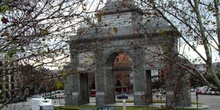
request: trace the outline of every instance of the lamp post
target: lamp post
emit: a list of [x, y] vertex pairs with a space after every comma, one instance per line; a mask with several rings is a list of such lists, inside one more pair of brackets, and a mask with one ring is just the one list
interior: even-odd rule
[[126, 100], [123, 100], [123, 110], [126, 110]]
[[196, 91], [196, 98], [197, 110], [198, 110], [198, 101], [199, 97], [198, 99], [198, 93]]

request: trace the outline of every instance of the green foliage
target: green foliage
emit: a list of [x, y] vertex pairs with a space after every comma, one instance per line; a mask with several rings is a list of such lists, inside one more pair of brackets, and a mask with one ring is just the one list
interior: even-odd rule
[[46, 29], [42, 29], [41, 32], [42, 37], [43, 36], [49, 34], [48, 30]]
[[67, 72], [63, 71], [59, 74], [63, 77], [67, 76]]
[[63, 89], [64, 88], [64, 84], [63, 86], [62, 82], [57, 81], [55, 84], [55, 88], [58, 89]]
[[118, 32], [118, 28], [117, 27], [113, 27], [114, 32], [117, 33]]
[[[88, 108], [96, 110], [94, 109], [98, 107], [96, 106], [63, 106], [61, 107], [55, 107], [55, 110], [78, 110], [82, 108]], [[129, 110], [147, 110], [145, 109], [150, 110], [166, 110], [165, 106], [164, 108], [149, 107], [145, 106], [127, 106], [126, 109]], [[196, 107], [195, 109], [193, 108], [179, 108], [176, 110], [196, 110]], [[165, 103], [165, 100], [154, 100], [154, 103]], [[116, 108], [118, 110], [123, 110], [123, 107], [121, 106], [114, 106], [114, 108]], [[126, 100], [127, 103], [134, 103], [133, 100]], [[192, 104], [197, 104], [196, 102], [192, 102]], [[117, 101], [117, 103], [121, 103], [121, 101]], [[198, 104], [201, 105], [201, 103]]]
[[[94, 109], [98, 107], [95, 106], [65, 106], [61, 107], [55, 107], [55, 110], [79, 110], [83, 108], [90, 108], [96, 110]], [[127, 105], [126, 110], [166, 110], [166, 108], [157, 108], [153, 107], [141, 106], [128, 106]], [[179, 108], [176, 110], [198, 110], [195, 108], [196, 109], [190, 108]], [[118, 110], [123, 110], [123, 107], [121, 106], [115, 106], [117, 107], [113, 107], [116, 108]]]
[[14, 54], [15, 54], [17, 53], [13, 50], [10, 51], [10, 49], [7, 53], [8, 57], [11, 58], [12, 58]]
[[0, 13], [4, 14], [8, 11], [10, 10], [9, 6], [5, 4], [1, 4], [0, 7]]
[[9, 3], [11, 1], [9, 0], [5, 0], [6, 3]]
[[98, 21], [101, 21], [101, 18], [103, 14], [103, 12], [104, 11], [100, 10], [99, 11], [95, 16]]

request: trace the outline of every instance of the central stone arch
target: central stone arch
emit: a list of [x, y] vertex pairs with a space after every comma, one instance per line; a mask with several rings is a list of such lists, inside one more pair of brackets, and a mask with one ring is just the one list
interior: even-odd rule
[[[125, 71], [131, 71], [134, 73], [133, 76], [133, 82], [134, 104], [137, 105], [143, 105], [150, 104], [152, 103], [151, 84], [151, 71], [152, 67], [146, 66], [146, 64], [142, 61], [146, 61], [144, 60], [145, 54], [144, 49], [139, 47], [134, 47], [130, 45], [127, 45], [128, 39], [125, 40], [115, 41], [112, 42], [121, 42], [116, 45], [110, 47], [106, 49], [99, 49], [94, 51], [95, 61], [95, 70], [93, 71], [95, 75], [96, 104], [100, 106], [103, 105], [115, 103], [115, 93], [113, 67], [114, 60], [119, 53], [126, 53], [131, 59], [132, 64], [126, 67], [127, 68], [121, 68]], [[87, 74], [93, 74], [91, 73], [84, 74], [82, 73], [74, 73], [67, 78], [69, 78], [66, 83], [65, 86], [65, 94], [69, 94], [70, 95], [66, 95], [65, 101], [67, 105], [79, 105], [89, 103], [88, 88], [88, 81]], [[78, 70], [77, 69], [79, 65], [77, 62], [81, 59], [78, 59], [76, 54], [74, 54], [74, 57], [72, 54], [72, 63], [68, 64], [70, 65], [65, 67], [68, 69], [68, 66], [70, 71]], [[157, 62], [154, 62], [156, 68], [160, 68], [162, 67], [158, 66]], [[129, 41], [134, 42], [134, 38]], [[78, 52], [73, 52], [76, 53]]]
[[[151, 83], [151, 75], [150, 70], [146, 70], [143, 63], [144, 59], [144, 51], [142, 48], [134, 47], [127, 45], [127, 40], [124, 41], [124, 44], [122, 40], [121, 39], [120, 41], [112, 41], [115, 42], [121, 42], [117, 44], [119, 45], [112, 46], [107, 49], [102, 49], [95, 52], [96, 60], [95, 64], [99, 64], [96, 67], [95, 75], [96, 89], [96, 104], [98, 105], [102, 105], [115, 103], [114, 78], [113, 69], [114, 71], [113, 64], [114, 60], [118, 54], [122, 52], [127, 54], [132, 60], [132, 64], [129, 66], [127, 66], [125, 71], [133, 71], [133, 76], [134, 82], [133, 86], [134, 96], [134, 104], [137, 105], [145, 105], [148, 103], [152, 103], [152, 98], [150, 85]], [[145, 99], [141, 98], [144, 96]], [[148, 100], [148, 102], [145, 101]]]
[[[65, 105], [80, 105], [89, 103], [89, 98], [88, 79], [87, 75], [94, 74], [95, 78], [96, 101], [96, 105], [101, 106], [115, 103], [115, 99], [113, 66], [113, 62], [118, 53], [123, 52], [129, 55], [132, 63], [128, 69], [133, 72], [133, 83], [134, 105], [148, 105], [152, 103], [151, 82], [151, 70], [159, 70], [164, 68], [167, 64], [166, 58], [161, 55], [165, 53], [168, 57], [173, 58], [177, 52], [177, 46], [178, 32], [171, 28], [167, 22], [160, 18], [143, 18], [143, 13], [140, 8], [134, 5], [133, 0], [127, 0], [130, 2], [125, 2], [118, 0], [120, 1], [108, 1], [102, 10], [100, 21], [97, 23], [98, 27], [80, 27], [77, 31], [77, 35], [71, 37], [69, 42], [70, 46], [71, 61], [69, 65], [65, 66], [65, 69], [70, 73], [65, 83]], [[81, 69], [80, 60], [81, 60], [80, 55], [85, 52], [89, 52], [93, 54], [93, 59], [92, 64], [87, 66], [94, 68], [86, 71]], [[190, 106], [189, 88], [188, 88], [187, 84], [182, 87], [186, 90], [181, 99], [177, 101], [179, 105], [184, 102], [183, 106]], [[174, 87], [169, 87], [166, 89], [167, 103], [168, 107], [175, 100]], [[175, 83], [168, 78], [167, 85]]]

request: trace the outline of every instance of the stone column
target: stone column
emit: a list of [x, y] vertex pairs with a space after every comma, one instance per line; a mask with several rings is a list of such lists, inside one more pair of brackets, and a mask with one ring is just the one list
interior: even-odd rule
[[[171, 64], [170, 67], [169, 73], [167, 73], [166, 78], [166, 84], [165, 82], [166, 88], [166, 106], [169, 107], [175, 108], [179, 106], [180, 107], [186, 107], [191, 106], [191, 94], [189, 80], [189, 73], [187, 71], [180, 67], [175, 64]], [[182, 62], [178, 60], [177, 60], [176, 62]]]
[[72, 73], [68, 72], [71, 71], [71, 66], [64, 66], [64, 70], [67, 72], [67, 76], [65, 78], [64, 91], [65, 89], [64, 93], [65, 91], [65, 105], [72, 105], [73, 103], [73, 98], [72, 94], [73, 90], [73, 77]]
[[134, 104], [137, 105], [146, 105], [146, 101], [145, 101], [144, 97], [146, 93], [146, 84], [147, 86], [146, 81], [146, 74], [144, 68], [144, 50], [143, 52], [142, 48], [136, 47], [135, 46], [133, 54], [134, 66], [134, 74], [133, 79], [134, 77], [134, 83], [133, 87], [134, 91]]
[[106, 84], [105, 79], [106, 81], [106, 75], [104, 70], [103, 59], [103, 50], [97, 50], [94, 52], [95, 56], [95, 63], [96, 67], [95, 74], [96, 94], [96, 105], [98, 106], [102, 106], [106, 104], [105, 95], [106, 95], [105, 92], [105, 88]]
[[[189, 60], [185, 60], [177, 55], [179, 55], [179, 53], [177, 51], [177, 38], [179, 38], [175, 35], [175, 31], [174, 33], [168, 36], [171, 38], [166, 40], [168, 41], [164, 41], [164, 49], [163, 51], [165, 56], [166, 54], [167, 58], [164, 58], [164, 62], [165, 66], [164, 68], [166, 71], [165, 78], [166, 96], [166, 106], [168, 107], [175, 108], [179, 106], [182, 107], [191, 106], [191, 98], [189, 82], [189, 76], [187, 71], [183, 68], [180, 65], [185, 65], [189, 64], [190, 67], [190, 62], [187, 61]], [[179, 65], [177, 64], [181, 64]]]
[[73, 99], [72, 105], [80, 105], [81, 104], [80, 99], [80, 91], [79, 93], [80, 89], [79, 91], [80, 87], [80, 81], [79, 83], [80, 76], [77, 72], [77, 75], [76, 73], [71, 76], [73, 76], [73, 80], [72, 89], [73, 87], [72, 96], [72, 101]]
[[105, 87], [106, 93], [106, 104], [116, 103], [115, 102], [115, 90], [114, 83], [115, 85], [114, 80], [114, 75], [112, 69], [112, 67], [105, 67], [106, 77], [106, 83]]
[[[71, 63], [66, 66], [64, 66], [65, 71], [66, 69], [67, 74], [65, 82], [65, 88], [64, 86], [65, 92], [65, 105], [79, 105], [79, 93], [78, 89], [79, 85], [78, 81], [79, 79], [79, 74], [77, 72], [78, 61], [78, 57], [77, 57], [78, 55], [76, 51], [71, 51]], [[73, 50], [73, 47], [72, 48]]]
[[88, 81], [88, 74], [86, 73], [74, 73], [70, 75], [68, 75], [65, 85], [65, 105], [80, 105], [84, 104], [89, 103], [89, 98]]

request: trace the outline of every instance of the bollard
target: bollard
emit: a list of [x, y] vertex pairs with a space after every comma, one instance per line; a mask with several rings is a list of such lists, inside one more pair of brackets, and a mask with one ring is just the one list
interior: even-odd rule
[[126, 100], [123, 100], [123, 110], [126, 110]]

